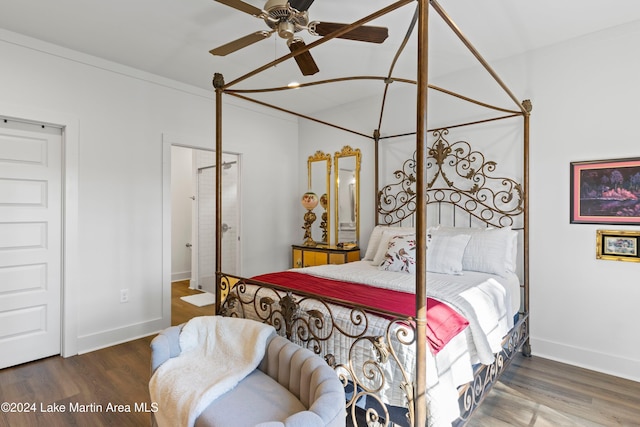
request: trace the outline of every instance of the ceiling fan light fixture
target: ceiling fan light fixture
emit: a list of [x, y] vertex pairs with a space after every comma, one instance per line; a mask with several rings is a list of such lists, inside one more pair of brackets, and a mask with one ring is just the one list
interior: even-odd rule
[[278, 35], [282, 38], [289, 40], [293, 39], [295, 32], [296, 31], [295, 26], [292, 22], [288, 21], [283, 21], [279, 22], [277, 27]]

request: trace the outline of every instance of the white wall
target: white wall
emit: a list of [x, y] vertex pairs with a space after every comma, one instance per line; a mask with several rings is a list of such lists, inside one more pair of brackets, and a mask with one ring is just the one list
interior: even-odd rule
[[[68, 261], [74, 271], [67, 271], [65, 287], [66, 333], [65, 339], [66, 353], [81, 352], [152, 333], [169, 324], [169, 313], [163, 307], [171, 267], [163, 265], [163, 143], [163, 135], [170, 134], [185, 145], [210, 149], [214, 147], [214, 91], [207, 92], [5, 31], [0, 29], [0, 93], [0, 116], [19, 111], [44, 111], [46, 116], [62, 115], [77, 119], [77, 151], [70, 177], [77, 183], [77, 194], [72, 192], [67, 214], [77, 218], [77, 242], [69, 242], [75, 250]], [[224, 102], [224, 149], [244, 154], [243, 226], [244, 274], [249, 275], [286, 267], [289, 263], [291, 243], [297, 230], [293, 218], [294, 206], [298, 206], [297, 168], [297, 121], [270, 111], [266, 116], [257, 106]], [[131, 300], [125, 304], [118, 302], [121, 288], [129, 288]], [[290, 168], [275, 167], [272, 155]]]
[[595, 260], [595, 238], [597, 229], [638, 229], [638, 227], [603, 225], [569, 225], [569, 162], [575, 161], [635, 157], [639, 157], [636, 101], [640, 96], [637, 77], [640, 73], [640, 57], [634, 53], [640, 42], [640, 23], [636, 22], [537, 52], [509, 63], [509, 70], [527, 70], [527, 86], [523, 87], [533, 101], [531, 158], [532, 172], [531, 204], [532, 320], [533, 352], [537, 354], [640, 381], [640, 351], [635, 314], [640, 296], [640, 265], [636, 263]]
[[[522, 100], [529, 98], [533, 101], [530, 155], [530, 206], [531, 330], [533, 354], [640, 381], [640, 350], [635, 315], [640, 297], [640, 263], [595, 260], [595, 237], [597, 229], [629, 229], [638, 230], [638, 226], [576, 225], [569, 224], [569, 165], [571, 161], [639, 157], [636, 101], [640, 98], [640, 57], [635, 53], [640, 42], [640, 21], [491, 64], [514, 93]], [[366, 248], [366, 239], [374, 217], [366, 212], [371, 196], [373, 175], [370, 164], [373, 155], [366, 142], [355, 141], [353, 136], [312, 123], [301, 122], [300, 131], [302, 142], [299, 163], [303, 164], [307, 155], [318, 149], [331, 150], [350, 142], [363, 150], [363, 225], [361, 229], [362, 248]], [[468, 72], [437, 79], [434, 83], [481, 100], [495, 101], [483, 96], [495, 92], [495, 85], [485, 83], [477, 84], [476, 73]], [[343, 118], [352, 111], [360, 111], [360, 115], [351, 115], [354, 126], [362, 125], [365, 103], [337, 108], [325, 114], [323, 119]], [[408, 114], [413, 114], [415, 102], [409, 94], [406, 98], [410, 104]], [[505, 151], [500, 144], [492, 150], [504, 157]], [[502, 130], [501, 141], [510, 132]], [[499, 166], [513, 167], [501, 160]], [[431, 117], [439, 125], [439, 117]]]

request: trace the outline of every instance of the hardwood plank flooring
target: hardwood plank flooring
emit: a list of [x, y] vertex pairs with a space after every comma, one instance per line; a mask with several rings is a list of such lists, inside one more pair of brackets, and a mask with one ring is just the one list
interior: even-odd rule
[[[497, 421], [506, 422], [510, 425], [527, 426], [531, 425], [574, 426], [640, 426], [640, 383], [608, 375], [534, 356], [530, 358], [518, 356], [500, 380], [501, 390], [505, 395], [497, 397], [500, 391], [493, 393], [468, 425], [473, 426], [489, 426], [500, 425]], [[518, 420], [510, 409], [518, 398], [529, 401], [529, 410]], [[543, 414], [543, 419], [538, 420], [540, 410], [552, 409], [555, 416], [552, 423], [545, 424], [545, 418], [550, 414]]]
[[189, 288], [189, 281], [180, 281], [172, 283], [172, 325], [177, 325], [185, 322], [194, 317], [199, 316], [213, 315], [214, 311], [214, 305], [198, 307], [180, 300], [181, 297], [201, 293], [201, 291]]
[[528, 358], [518, 355], [467, 425], [471, 427], [492, 426], [578, 426], [583, 427], [608, 426], [640, 426], [640, 383], [537, 357]]
[[[148, 389], [151, 336], [89, 353], [68, 358], [52, 357], [0, 370], [0, 402], [9, 402], [16, 409], [25, 405], [35, 411], [23, 413], [0, 411], [0, 427], [132, 426], [149, 426], [151, 405]], [[468, 423], [468, 427], [531, 426], [545, 427], [572, 426], [588, 427], [601, 426], [640, 426], [640, 383], [621, 379], [533, 356], [529, 358], [517, 357]], [[198, 308], [181, 300], [180, 296], [196, 293], [184, 283], [174, 283], [172, 291], [172, 324], [179, 324], [194, 316], [213, 314], [212, 306]], [[66, 412], [45, 412], [59, 409], [64, 408]]]

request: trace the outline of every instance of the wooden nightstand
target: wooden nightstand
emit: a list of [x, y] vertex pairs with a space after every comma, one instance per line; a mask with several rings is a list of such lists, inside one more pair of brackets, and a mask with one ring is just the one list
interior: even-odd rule
[[311, 247], [299, 245], [292, 245], [292, 264], [293, 268], [307, 267], [319, 265], [334, 264], [342, 264], [360, 260], [360, 249], [357, 247], [349, 249], [339, 248], [335, 246], [320, 245], [315, 247]]

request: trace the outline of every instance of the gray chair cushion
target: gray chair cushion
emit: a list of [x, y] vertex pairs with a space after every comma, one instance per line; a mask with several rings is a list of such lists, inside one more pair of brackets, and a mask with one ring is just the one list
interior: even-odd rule
[[233, 389], [214, 401], [211, 405], [207, 407], [196, 421], [196, 427], [231, 427], [254, 426], [260, 423], [272, 421], [283, 421], [289, 416], [307, 409], [302, 404], [292, 393], [285, 389], [273, 379], [259, 370], [255, 370]]

